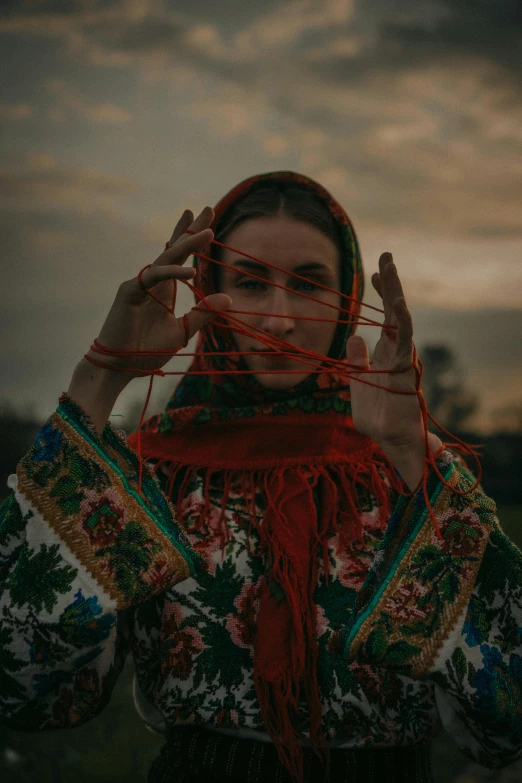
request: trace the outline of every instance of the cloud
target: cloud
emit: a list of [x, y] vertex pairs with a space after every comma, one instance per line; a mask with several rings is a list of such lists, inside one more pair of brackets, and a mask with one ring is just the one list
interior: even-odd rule
[[209, 89], [201, 79], [199, 95], [192, 93], [188, 100], [184, 103], [183, 110], [188, 116], [199, 120], [204, 119], [208, 124], [214, 136], [220, 138], [233, 138], [243, 134], [251, 136], [255, 131], [256, 126], [261, 129], [265, 125], [269, 108], [268, 100], [259, 92], [250, 94], [239, 85], [229, 83], [221, 84], [216, 91]]
[[90, 3], [86, 2], [68, 3], [60, 10], [55, 2], [42, 4], [35, 10], [26, 8], [0, 17], [0, 34], [52, 39], [62, 43], [64, 52], [70, 56], [95, 64], [113, 66], [127, 66], [134, 65], [138, 56], [165, 50], [176, 52], [175, 45], [187, 28], [179, 13], [166, 9], [164, 3], [159, 0], [109, 0]]
[[[278, 129], [279, 148], [300, 151], [299, 168], [338, 190], [362, 219], [414, 226], [417, 231], [446, 233], [464, 237], [521, 237], [522, 215], [519, 208], [522, 187], [522, 101], [518, 77], [509, 66], [509, 59], [491, 56], [514, 38], [504, 23], [490, 34], [491, 12], [479, 26], [485, 46], [476, 31], [468, 35], [464, 49], [443, 44], [459, 37], [455, 30], [472, 27], [471, 18], [481, 7], [468, 1], [460, 11], [443, 3], [424, 2], [414, 11], [408, 3], [393, 3], [394, 14], [384, 11], [372, 18], [366, 7], [345, 5], [345, 15], [333, 28], [327, 15], [319, 20], [308, 3], [290, 2], [273, 12], [257, 19], [234, 39], [232, 48], [239, 62], [248, 48], [252, 62], [239, 69], [235, 83], [227, 72], [221, 85], [212, 84], [212, 95], [199, 94], [194, 105], [213, 106], [207, 114], [211, 133], [222, 134], [216, 118], [231, 119], [227, 132], [250, 134], [269, 153], [273, 131], [264, 117], [277, 115], [283, 128]], [[411, 36], [413, 30], [432, 40], [432, 57], [411, 57], [400, 41]], [[312, 152], [299, 144], [308, 130], [323, 132], [324, 144]], [[514, 3], [502, 4], [512, 22], [516, 14]], [[294, 46], [306, 32], [306, 45]], [[305, 6], [311, 12], [300, 17]]]
[[403, 17], [400, 12], [407, 13], [411, 5], [407, 0], [395, 0], [393, 5], [397, 10], [395, 17], [383, 15], [379, 28], [380, 40], [389, 43], [390, 48], [396, 52], [395, 62], [408, 61], [414, 68], [418, 63], [435, 62], [453, 58], [456, 51], [463, 60], [468, 56], [499, 65], [510, 78], [520, 86], [522, 81], [520, 66], [520, 48], [522, 44], [522, 12], [519, 0], [497, 0], [493, 3], [480, 0], [461, 0], [457, 3], [446, 0], [440, 0], [431, 4], [438, 15], [433, 24], [426, 26], [419, 17], [413, 18]]
[[[264, 89], [225, 83], [206, 85], [205, 79], [177, 110], [207, 122], [212, 135], [218, 138], [245, 136], [279, 162], [290, 149], [297, 159], [296, 166], [336, 191], [338, 197], [346, 201], [359, 218], [434, 234], [442, 232], [457, 237], [522, 237], [522, 214], [519, 207], [522, 194], [522, 155], [522, 110], [514, 106], [505, 112], [493, 94], [481, 89], [481, 73], [459, 77], [441, 67], [372, 85], [367, 90], [345, 89], [335, 84], [324, 84], [312, 78], [301, 82], [294, 68], [291, 91], [287, 78]], [[322, 139], [318, 145], [308, 141], [315, 136]], [[382, 100], [383, 92], [388, 94], [389, 102]], [[483, 96], [474, 102], [473, 93]], [[279, 141], [272, 147], [274, 135]]]
[[29, 103], [9, 103], [1, 100], [0, 105], [0, 118], [11, 121], [11, 120], [20, 121], [26, 120], [33, 115], [34, 109]]
[[27, 155], [23, 163], [0, 164], [0, 207], [5, 210], [24, 212], [38, 210], [45, 212], [60, 209], [83, 216], [99, 213], [112, 217], [121, 213], [121, 200], [139, 193], [140, 185], [131, 179], [105, 173], [94, 167], [84, 167], [70, 168], [57, 164], [54, 158], [47, 153]]
[[320, 4], [313, 0], [289, 0], [267, 14], [262, 13], [249, 25], [235, 37], [234, 46], [243, 58], [264, 56], [273, 49], [279, 49], [293, 46], [310, 31], [331, 30], [349, 24], [354, 19], [354, 2], [350, 0], [325, 0]]
[[[457, 5], [427, 0], [413, 6], [405, 0], [358, 5], [350, 0], [290, 0], [279, 4], [252, 6], [250, 17], [228, 32], [226, 13], [196, 16], [189, 6], [176, 6], [175, 12], [161, 2], [78, 3], [63, 12], [12, 15], [0, 21], [0, 31], [61, 38], [69, 55], [94, 64], [133, 66], [143, 87], [154, 82], [166, 84], [176, 97], [176, 119], [185, 117], [205, 125], [213, 142], [245, 138], [270, 161], [282, 166], [291, 156], [294, 165], [336, 191], [360, 219], [432, 234], [441, 232], [457, 237], [521, 237], [522, 165], [522, 97], [510, 58], [495, 55], [515, 39], [518, 1], [504, 0], [492, 10], [487, 4], [467, 0]], [[61, 79], [48, 84], [59, 100], [51, 115], [62, 122], [69, 111], [90, 122], [128, 125], [132, 119], [127, 108], [88, 100]], [[323, 137], [319, 145], [306, 142], [313, 134]]]
[[343, 34], [329, 40], [326, 46], [321, 43], [308, 49], [304, 54], [304, 60], [308, 62], [314, 62], [329, 61], [332, 57], [349, 58], [354, 58], [361, 53], [368, 44], [368, 40], [362, 36], [356, 36], [352, 34]]
[[99, 103], [87, 99], [72, 88], [70, 83], [62, 79], [52, 79], [46, 85], [47, 89], [55, 95], [59, 105], [51, 110], [56, 119], [65, 119], [64, 109], [86, 121], [99, 124], [118, 125], [131, 123], [132, 116], [127, 110], [110, 103]]
[[447, 236], [441, 231], [439, 236], [429, 236], [357, 220], [355, 224], [362, 248], [367, 284], [365, 298], [370, 304], [379, 305], [369, 282], [372, 273], [377, 270], [377, 260], [383, 251], [392, 252], [403, 282], [405, 294], [409, 304], [418, 308], [435, 308], [457, 312], [470, 312], [490, 308], [516, 310], [521, 308], [522, 272], [520, 261], [520, 242], [516, 238], [492, 241], [455, 239]]

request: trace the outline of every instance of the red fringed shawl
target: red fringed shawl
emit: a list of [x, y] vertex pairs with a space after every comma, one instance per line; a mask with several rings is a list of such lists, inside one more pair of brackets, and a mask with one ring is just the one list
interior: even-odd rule
[[245, 498], [254, 498], [254, 488], [261, 490], [266, 504], [262, 524], [258, 524], [256, 509], [250, 504], [250, 522], [259, 532], [261, 548], [269, 564], [266, 580], [261, 591], [255, 643], [254, 679], [266, 728], [287, 767], [299, 780], [302, 762], [299, 742], [302, 727], [295, 724], [301, 699], [308, 703], [310, 741], [317, 747], [325, 744], [321, 732], [321, 711], [317, 680], [316, 608], [313, 598], [318, 576], [318, 557], [320, 553], [328, 577], [328, 538], [338, 532], [346, 544], [363, 537], [361, 516], [368, 494], [376, 498], [383, 528], [389, 519], [392, 488], [398, 491], [405, 489], [375, 443], [353, 429], [350, 417], [331, 413], [313, 415], [298, 413], [283, 417], [268, 415], [251, 420], [241, 420], [200, 426], [192, 425], [166, 435], [150, 432], [141, 433], [143, 458], [159, 460], [156, 466], [169, 465], [169, 483], [171, 488], [179, 472], [183, 470], [183, 481], [177, 498], [178, 518], [182, 519], [181, 508], [186, 489], [199, 471], [204, 474], [205, 503], [198, 525], [203, 524], [210, 509], [209, 487], [213, 474], [220, 473], [225, 484], [219, 524], [223, 526], [223, 548], [227, 541], [225, 502], [230, 490], [242, 490]]

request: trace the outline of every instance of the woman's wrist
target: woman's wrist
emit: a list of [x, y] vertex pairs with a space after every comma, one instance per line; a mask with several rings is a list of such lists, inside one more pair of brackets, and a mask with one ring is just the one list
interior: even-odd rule
[[67, 392], [68, 396], [89, 416], [99, 433], [102, 433], [112, 410], [119, 396], [130, 380], [124, 372], [99, 368], [82, 358], [75, 369]]
[[[418, 488], [424, 474], [425, 464], [425, 444], [424, 439], [414, 444], [403, 444], [399, 446], [392, 444], [387, 444], [380, 446], [392, 464], [400, 474], [408, 487], [412, 492]], [[430, 454], [434, 457], [440, 452], [443, 447], [441, 440], [433, 433], [428, 433], [428, 442]]]

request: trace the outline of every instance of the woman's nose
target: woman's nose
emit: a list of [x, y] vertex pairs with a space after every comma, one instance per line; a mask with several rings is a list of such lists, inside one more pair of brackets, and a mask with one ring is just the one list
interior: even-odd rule
[[282, 289], [273, 288], [268, 304], [268, 311], [263, 318], [262, 328], [267, 332], [275, 336], [281, 337], [293, 331], [295, 327], [295, 321], [292, 315], [292, 309], [289, 292]]

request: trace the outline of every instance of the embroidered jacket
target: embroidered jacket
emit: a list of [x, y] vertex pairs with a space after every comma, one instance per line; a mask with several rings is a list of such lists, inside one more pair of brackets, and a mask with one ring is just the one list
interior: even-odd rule
[[[63, 400], [10, 480], [13, 491], [0, 511], [0, 720], [18, 730], [43, 730], [80, 725], [97, 715], [106, 704], [129, 651], [135, 660], [135, 704], [149, 726], [161, 732], [172, 722], [193, 722], [266, 740], [252, 677], [258, 586], [265, 570], [252, 531], [248, 548], [248, 515], [232, 494], [227, 502], [227, 522], [232, 535], [222, 551], [222, 530], [212, 522], [204, 529], [190, 531], [190, 519], [196, 519], [203, 495], [196, 479], [184, 505], [187, 533], [180, 532], [172, 508], [153, 472], [144, 471], [142, 497], [137, 493], [138, 459], [108, 424], [101, 438], [77, 406]], [[436, 536], [421, 490], [413, 499], [399, 497], [384, 536], [377, 524], [375, 502], [365, 511], [365, 542], [345, 549], [334, 536], [329, 540], [329, 584], [320, 570], [314, 598], [318, 608], [319, 680], [324, 728], [333, 747], [378, 747], [410, 744], [431, 736], [443, 725], [468, 755], [490, 768], [509, 764], [522, 752], [522, 554], [500, 529], [494, 502], [479, 489], [463, 497], [448, 490], [431, 469], [428, 489], [443, 539]], [[446, 450], [436, 462], [450, 486], [466, 491], [475, 482], [461, 461]], [[222, 500], [216, 487], [216, 521]]]

